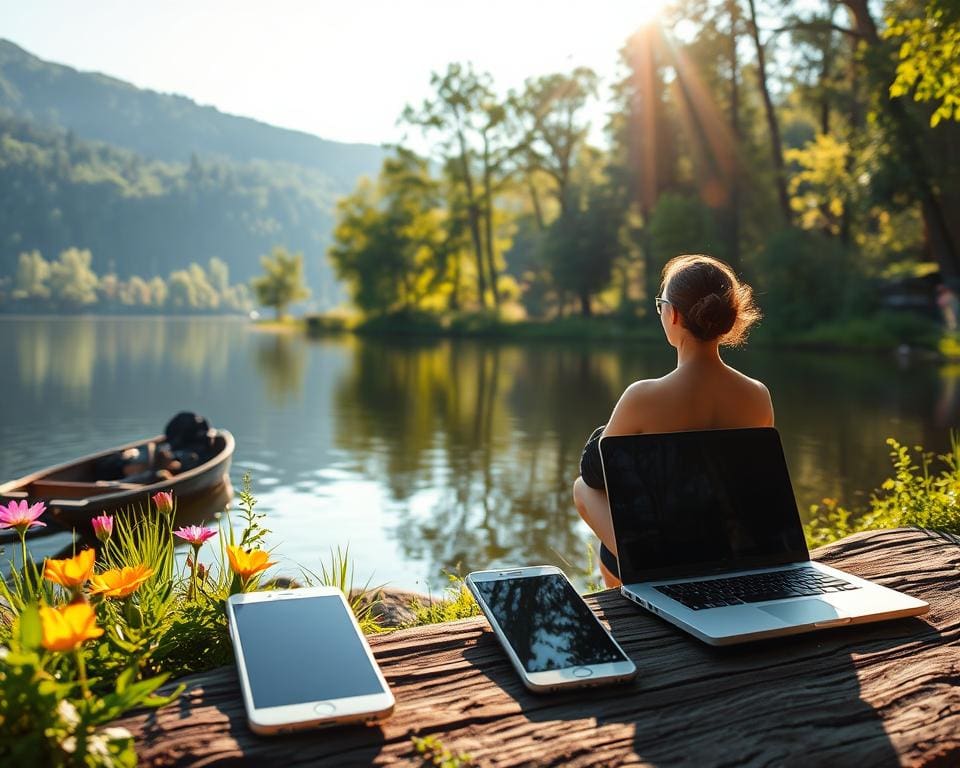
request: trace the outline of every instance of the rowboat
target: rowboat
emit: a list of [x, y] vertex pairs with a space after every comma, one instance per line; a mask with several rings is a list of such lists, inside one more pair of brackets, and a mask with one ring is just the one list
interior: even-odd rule
[[[0, 485], [0, 503], [16, 500], [43, 501], [47, 507], [46, 515], [63, 527], [79, 527], [89, 523], [93, 516], [131, 506], [145, 506], [150, 497], [162, 491], [175, 493], [179, 514], [182, 508], [193, 509], [229, 499], [231, 491], [229, 471], [235, 445], [234, 437], [227, 430], [216, 430], [213, 439], [213, 452], [210, 458], [201, 464], [171, 477], [147, 484], [96, 479], [95, 467], [99, 459], [132, 448], [142, 448], [150, 443], [159, 444], [166, 439], [164, 435], [138, 441], [83, 457], [77, 460], [47, 468]], [[201, 512], [209, 512], [213, 507], [209, 507]]]

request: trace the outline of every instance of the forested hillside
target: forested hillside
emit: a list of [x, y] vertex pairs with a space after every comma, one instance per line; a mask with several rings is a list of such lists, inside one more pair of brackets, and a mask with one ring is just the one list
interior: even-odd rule
[[359, 176], [376, 172], [382, 149], [367, 145], [345, 145], [227, 115], [180, 97], [142, 91], [114, 79], [43, 62], [8, 42], [0, 40], [0, 280], [14, 276], [20, 253], [37, 250], [49, 261], [71, 247], [91, 250], [93, 271], [125, 278], [136, 275], [147, 279], [217, 258], [228, 264], [232, 280], [246, 281], [260, 271], [259, 258], [277, 244], [304, 253], [306, 278], [320, 307], [336, 303], [341, 295], [326, 258], [336, 198], [351, 189]]

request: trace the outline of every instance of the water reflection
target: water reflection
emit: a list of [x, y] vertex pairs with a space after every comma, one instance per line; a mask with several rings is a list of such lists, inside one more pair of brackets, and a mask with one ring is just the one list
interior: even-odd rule
[[254, 343], [253, 357], [256, 368], [264, 384], [267, 397], [274, 403], [282, 404], [289, 398], [298, 396], [302, 391], [306, 367], [304, 344], [302, 337], [284, 334], [262, 334]]
[[[7, 380], [0, 423], [0, 478], [5, 479], [157, 432], [171, 415], [182, 408], [198, 411], [237, 437], [233, 482], [249, 469], [281, 555], [315, 569], [332, 546], [350, 543], [359, 577], [416, 588], [445, 568], [465, 570], [507, 563], [553, 563], [572, 573], [584, 565], [588, 533], [573, 509], [570, 493], [583, 440], [605, 418], [628, 382], [669, 372], [675, 359], [667, 346], [544, 343], [523, 345], [462, 341], [381, 341], [346, 337], [315, 340], [250, 332], [244, 323], [223, 320], [77, 319], [0, 320], [0, 353], [18, 368]], [[872, 490], [889, 473], [886, 436], [943, 452], [960, 413], [960, 369], [889, 357], [787, 353], [750, 349], [730, 355], [730, 363], [769, 384], [800, 508], [829, 496], [856, 503], [856, 492]]]

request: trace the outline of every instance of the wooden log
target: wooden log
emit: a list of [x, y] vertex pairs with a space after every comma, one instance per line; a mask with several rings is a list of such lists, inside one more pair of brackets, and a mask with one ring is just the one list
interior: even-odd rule
[[639, 667], [639, 678], [629, 686], [589, 689], [566, 694], [532, 695], [521, 685], [482, 617], [373, 637], [370, 643], [397, 699], [396, 712], [380, 726], [321, 730], [294, 736], [257, 737], [248, 730], [233, 666], [186, 678], [189, 687], [177, 702], [161, 710], [135, 714], [116, 722], [135, 733], [142, 766], [240, 764], [297, 766], [422, 765], [412, 747], [411, 735], [435, 735], [453, 752], [469, 752], [480, 765], [646, 766], [960, 766], [960, 541], [943, 535], [903, 529], [858, 534], [814, 552], [815, 559], [925, 599], [932, 606], [927, 616], [818, 632], [722, 649], [709, 647], [627, 602], [613, 589], [587, 598]]

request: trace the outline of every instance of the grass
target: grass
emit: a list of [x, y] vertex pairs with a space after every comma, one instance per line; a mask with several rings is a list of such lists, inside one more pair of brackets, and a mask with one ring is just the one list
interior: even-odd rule
[[430, 599], [425, 603], [417, 598], [413, 600], [410, 606], [414, 614], [414, 620], [406, 624], [403, 628], [413, 627], [446, 622], [480, 615], [480, 610], [461, 577], [451, 574], [447, 574], [448, 584], [444, 591], [443, 596], [437, 599]]

